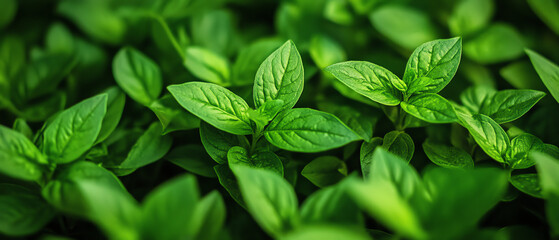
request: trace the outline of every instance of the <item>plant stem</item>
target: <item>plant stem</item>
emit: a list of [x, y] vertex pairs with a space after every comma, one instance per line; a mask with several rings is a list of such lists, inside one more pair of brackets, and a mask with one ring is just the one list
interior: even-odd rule
[[154, 13], [148, 13], [147, 15], [151, 18], [157, 21], [161, 26], [165, 32], [171, 43], [176, 51], [179, 55], [182, 60], [186, 59], [185, 58], [185, 54], [182, 47], [180, 45], [173, 34], [165, 20], [159, 15]]

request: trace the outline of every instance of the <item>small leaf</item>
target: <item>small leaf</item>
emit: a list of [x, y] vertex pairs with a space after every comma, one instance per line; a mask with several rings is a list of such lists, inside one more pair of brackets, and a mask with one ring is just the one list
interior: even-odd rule
[[162, 133], [167, 134], [171, 132], [182, 130], [188, 130], [198, 128], [200, 124], [200, 119], [191, 113], [183, 110], [183, 109], [171, 95], [166, 94], [159, 99], [152, 102], [149, 107], [156, 115], [160, 122], [162, 126]]
[[545, 96], [544, 92], [533, 90], [502, 90], [504, 91], [499, 91], [484, 100], [480, 109], [480, 113], [488, 116], [500, 124], [501, 124], [513, 121], [519, 118], [529, 111], [539, 100]]
[[253, 90], [253, 97], [256, 109], [267, 101], [271, 100], [280, 99], [284, 101], [284, 106], [282, 110], [293, 108], [298, 100], [303, 90], [304, 80], [304, 72], [301, 57], [294, 43], [290, 39], [269, 56], [260, 66], [256, 74]]
[[347, 167], [345, 163], [336, 157], [330, 156], [323, 156], [315, 159], [306, 165], [301, 172], [301, 175], [306, 178], [315, 185], [319, 187], [324, 187], [329, 186], [335, 184], [344, 178], [347, 174]]
[[340, 62], [345, 61], [347, 57], [344, 49], [334, 40], [324, 35], [318, 35], [314, 37], [311, 40], [309, 52], [311, 57], [317, 66], [321, 69], [333, 64]]
[[0, 173], [19, 179], [31, 181], [37, 181], [41, 179], [43, 175], [43, 171], [47, 171], [47, 166], [48, 160], [37, 148], [31, 141], [22, 134], [1, 125], [0, 126]]
[[370, 167], [372, 159], [372, 155], [377, 147], [382, 145], [383, 143], [383, 139], [379, 137], [373, 137], [370, 142], [368, 142], [364, 141], [361, 146], [360, 151], [360, 162], [362, 174], [363, 178], [368, 178], [370, 174], [370, 171], [371, 167]]
[[221, 85], [222, 86], [228, 86], [230, 83], [230, 68], [229, 63], [227, 59], [207, 49], [193, 46], [186, 49], [184, 64], [187, 69], [195, 76], [200, 79], [205, 81]]
[[305, 152], [318, 152], [340, 147], [352, 141], [358, 140], [361, 138], [333, 115], [315, 110], [304, 108], [298, 108], [285, 111], [274, 119], [266, 129], [264, 135], [269, 142], [277, 147], [290, 151]]
[[154, 162], [162, 158], [169, 150], [172, 144], [172, 138], [167, 135], [161, 135], [161, 127], [159, 123], [152, 123], [149, 127], [140, 137], [132, 147], [125, 160], [120, 164], [119, 168], [128, 169], [136, 169], [144, 166]]
[[425, 121], [433, 123], [449, 123], [457, 121], [457, 118], [453, 107], [451, 103], [440, 95], [433, 93], [428, 93], [426, 94], [416, 95], [411, 98], [406, 102], [402, 102], [401, 105], [402, 109], [413, 116]]
[[61, 164], [70, 162], [75, 160], [92, 147], [101, 129], [103, 120], [107, 110], [107, 94], [102, 94], [87, 99], [69, 108], [58, 115], [55, 118], [47, 127], [44, 132], [43, 143], [43, 152], [48, 156], [50, 161]]
[[159, 67], [155, 62], [136, 49], [129, 47], [124, 47], [115, 56], [113, 62], [113, 71], [114, 77], [118, 85], [133, 99], [137, 102], [147, 106], [153, 101], [157, 99], [161, 92], [163, 84]]
[[479, 113], [482, 105], [485, 100], [491, 98], [497, 91], [493, 88], [489, 86], [483, 85], [477, 85], [468, 88], [460, 94], [460, 99], [465, 107], [472, 113]]
[[274, 38], [270, 39], [265, 38], [258, 40], [243, 48], [241, 48], [233, 65], [232, 70], [232, 81], [234, 85], [248, 85], [253, 84], [254, 78], [258, 70], [260, 64], [271, 54], [278, 48], [283, 44], [283, 42]]
[[407, 62], [403, 80], [409, 85], [409, 90], [406, 94], [421, 93], [436, 93], [442, 90], [451, 80], [454, 76], [458, 68], [460, 61], [462, 50], [462, 39], [458, 37], [455, 38], [431, 41], [423, 44], [415, 49]]
[[439, 166], [447, 168], [474, 168], [474, 162], [472, 158], [468, 153], [463, 150], [459, 148], [436, 143], [428, 139], [422, 145], [425, 153], [431, 161]]
[[531, 167], [536, 164], [528, 156], [531, 151], [535, 151], [544, 152], [545, 148], [544, 143], [538, 138], [528, 133], [524, 133], [512, 139], [510, 147], [506, 155], [506, 159], [507, 161], [513, 169], [523, 169]]
[[298, 225], [299, 219], [297, 206], [298, 204], [294, 189], [289, 183], [280, 176], [268, 170], [263, 169], [259, 169], [243, 166], [235, 166], [232, 170], [237, 178], [245, 202], [248, 210], [258, 224], [268, 233], [273, 236], [278, 237], [288, 232]]
[[528, 173], [530, 174], [520, 174], [511, 176], [509, 180], [512, 185], [517, 189], [524, 193], [537, 198], [542, 198], [540, 182], [538, 174], [532, 173]]
[[338, 63], [327, 67], [325, 70], [333, 75], [340, 81], [356, 92], [374, 101], [385, 105], [392, 106], [398, 105], [401, 102], [402, 96], [396, 85], [402, 86], [400, 88], [405, 89], [405, 83], [390, 71], [382, 67], [369, 62], [359, 61], [348, 61], [346, 62]]
[[228, 152], [227, 156], [229, 165], [232, 170], [237, 166], [243, 166], [264, 169], [277, 173], [281, 176], [283, 176], [283, 164], [278, 156], [271, 152], [263, 152], [255, 153], [249, 157], [249, 152], [245, 148], [237, 146], [233, 146]]
[[252, 129], [247, 114], [249, 107], [247, 103], [240, 97], [226, 88], [211, 83], [195, 82], [190, 82], [178, 85], [172, 85], [167, 87], [169, 91], [181, 106], [208, 123], [221, 130], [238, 135], [247, 135], [252, 133]]
[[500, 125], [490, 118], [482, 114], [469, 115], [461, 112], [456, 112], [461, 125], [467, 129], [478, 144], [485, 152], [489, 156], [495, 160], [504, 163], [505, 161], [504, 157], [510, 145], [510, 139]]
[[227, 156], [229, 149], [235, 146], [241, 146], [241, 141], [240, 137], [220, 130], [205, 122], [201, 122], [200, 127], [200, 135], [201, 141], [207, 153], [211, 156], [213, 160], [220, 164], [227, 163]]
[[526, 54], [529, 56], [532, 63], [536, 71], [546, 87], [558, 103], [559, 101], [559, 66], [537, 53], [531, 50], [526, 50]]
[[493, 0], [464, 0], [457, 3], [448, 21], [449, 28], [454, 35], [466, 35], [473, 34], [484, 27], [490, 22], [493, 15], [495, 9], [495, 5]]
[[406, 161], [410, 162], [412, 158], [414, 153], [415, 147], [413, 140], [410, 135], [402, 131], [395, 130], [390, 132], [385, 135], [383, 140], [382, 147], [392, 153], [400, 157]]
[[17, 118], [14, 122], [12, 129], [20, 133], [30, 140], [33, 140], [33, 131], [25, 120], [21, 118]]

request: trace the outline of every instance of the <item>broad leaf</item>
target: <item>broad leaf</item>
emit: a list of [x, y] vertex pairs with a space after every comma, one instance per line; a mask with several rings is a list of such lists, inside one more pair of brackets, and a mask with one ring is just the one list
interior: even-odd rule
[[427, 93], [414, 96], [406, 102], [402, 102], [401, 105], [402, 109], [413, 116], [418, 118], [424, 121], [434, 123], [449, 123], [457, 121], [457, 118], [453, 107], [451, 103], [440, 95], [432, 93]]
[[538, 138], [528, 133], [524, 133], [512, 139], [510, 147], [506, 155], [506, 159], [510, 166], [514, 169], [524, 169], [532, 166], [536, 164], [528, 156], [531, 151], [545, 152], [545, 147], [543, 142]]
[[95, 144], [99, 143], [105, 140], [116, 128], [121, 118], [123, 111], [125, 103], [125, 95], [116, 87], [111, 87], [104, 92], [108, 95], [107, 102], [107, 111], [103, 120], [101, 129], [96, 139]]
[[208, 123], [221, 130], [238, 135], [247, 135], [252, 133], [252, 129], [247, 114], [249, 107], [247, 103], [240, 97], [226, 88], [211, 83], [195, 82], [189, 82], [184, 84], [167, 86], [169, 91], [181, 106]]
[[382, 147], [392, 153], [400, 157], [406, 161], [409, 162], [412, 158], [415, 150], [415, 146], [413, 140], [410, 135], [402, 131], [395, 130], [390, 132], [385, 135], [382, 143]]
[[545, 58], [539, 54], [535, 52], [530, 50], [526, 50], [526, 54], [529, 56], [532, 63], [536, 71], [547, 88], [556, 101], [559, 102], [559, 66]]
[[340, 181], [347, 176], [347, 172], [348, 172], [346, 164], [338, 158], [331, 156], [323, 156], [315, 159], [309, 163], [302, 169], [301, 174], [303, 176], [315, 185], [319, 187], [324, 187], [335, 184]]
[[137, 102], [147, 106], [153, 101], [157, 99], [161, 92], [163, 83], [161, 77], [161, 73], [158, 65], [152, 60], [136, 49], [129, 47], [124, 47], [115, 56], [113, 63], [113, 71], [114, 77], [118, 85], [133, 99]]
[[220, 164], [227, 163], [227, 156], [229, 149], [235, 146], [241, 146], [241, 137], [236, 135], [231, 134], [220, 130], [205, 122], [201, 122], [200, 127], [200, 135], [201, 141], [206, 151], [211, 156], [213, 160]]
[[195, 210], [193, 207], [199, 201], [200, 195], [195, 177], [191, 175], [184, 175], [168, 181], [159, 186], [146, 197], [143, 204], [142, 213], [143, 217], [142, 226], [143, 237], [154, 239], [160, 239], [167, 240], [188, 238], [189, 234], [187, 226], [194, 223], [192, 217]]
[[189, 144], [181, 146], [172, 149], [164, 158], [174, 164], [188, 171], [204, 177], [216, 177], [215, 170], [214, 172], [215, 161], [204, 151], [203, 147], [197, 144]]
[[311, 57], [318, 67], [322, 69], [330, 65], [340, 62], [345, 61], [347, 57], [344, 49], [334, 40], [326, 36], [322, 35], [318, 35], [312, 38], [309, 51]]
[[227, 59], [211, 51], [204, 48], [198, 47], [188, 47], [186, 51], [184, 63], [185, 67], [195, 76], [200, 79], [205, 81], [221, 85], [222, 86], [228, 86], [230, 83], [230, 68], [229, 63]]
[[239, 185], [248, 210], [259, 225], [268, 233], [273, 236], [278, 237], [283, 235], [297, 226], [299, 219], [297, 208], [298, 203], [293, 187], [285, 180], [278, 175], [268, 170], [254, 168], [243, 166], [237, 166], [232, 169], [239, 182]]
[[423, 149], [428, 158], [434, 163], [442, 167], [449, 168], [474, 168], [474, 162], [472, 158], [468, 153], [463, 150], [459, 148], [442, 144], [438, 144], [428, 139], [423, 144]]
[[482, 64], [488, 64], [497, 63], [514, 59], [520, 57], [524, 48], [524, 42], [520, 33], [511, 25], [503, 23], [495, 23], [484, 30], [474, 38], [464, 44], [464, 54], [471, 59]]
[[172, 138], [167, 135], [161, 135], [162, 131], [159, 123], [152, 123], [149, 127], [140, 137], [132, 147], [125, 160], [117, 167], [124, 169], [134, 169], [139, 168], [154, 162], [162, 158], [169, 150], [172, 144]]
[[284, 236], [279, 238], [281, 240], [337, 240], [341, 239], [364, 240], [370, 240], [372, 239], [367, 232], [362, 229], [358, 228], [350, 228], [344, 227], [337, 225], [333, 225], [326, 224], [322, 225], [315, 225], [305, 226]]
[[478, 144], [490, 157], [499, 162], [505, 163], [505, 155], [510, 145], [510, 140], [508, 136], [500, 125], [490, 118], [482, 114], [477, 114], [471, 115], [459, 112], [456, 112], [461, 124], [467, 129]]
[[402, 97], [400, 91], [405, 91], [407, 88], [406, 84], [390, 71], [382, 67], [369, 62], [359, 61], [349, 61], [345, 62], [339, 63], [327, 67], [325, 70], [333, 75], [340, 81], [356, 92], [372, 100], [385, 105], [394, 106], [400, 104]]
[[23, 180], [36, 181], [40, 180], [47, 169], [48, 160], [37, 148], [31, 141], [22, 134], [8, 128], [0, 125], [0, 172], [6, 175]]
[[162, 128], [162, 133], [167, 134], [171, 132], [182, 130], [188, 130], [198, 128], [200, 125], [200, 119], [191, 113], [184, 110], [171, 95], [166, 94], [159, 99], [152, 102], [149, 107], [155, 114], [159, 120], [161, 124]]
[[556, 174], [559, 170], [559, 160], [550, 156], [549, 155], [537, 152], [533, 152], [530, 156], [536, 163], [536, 167], [538, 171], [539, 178], [542, 191], [541, 192], [543, 196], [546, 200], [546, 213], [547, 217], [551, 230], [551, 235], [555, 237], [559, 236], [559, 215], [556, 213], [559, 212], [559, 176]]
[[519, 118], [529, 111], [537, 102], [545, 96], [544, 92], [533, 90], [502, 90], [504, 91], [499, 91], [490, 97], [486, 98], [480, 108], [480, 113], [488, 116], [500, 124], [501, 124], [513, 121]]
[[361, 138], [333, 115], [315, 110], [304, 108], [294, 109], [283, 112], [272, 121], [263, 134], [270, 143], [280, 148], [291, 151], [304, 152], [318, 152], [339, 147], [344, 145], [352, 141], [358, 140]]
[[267, 101], [272, 100], [279, 99], [283, 100], [285, 105], [282, 109], [290, 109], [296, 104], [303, 90], [304, 80], [304, 72], [301, 57], [295, 45], [292, 41], [288, 41], [271, 54], [260, 66], [256, 74], [253, 90], [253, 97], [256, 109]]
[[462, 50], [462, 41], [459, 37], [455, 38], [431, 41], [423, 44], [415, 49], [407, 62], [403, 80], [409, 85], [407, 94], [412, 94], [417, 92], [436, 93], [443, 89], [451, 80], [454, 76], [458, 68], [460, 61]]
[[224, 201], [219, 192], [214, 190], [199, 201], [196, 205], [189, 224], [188, 229], [189, 236], [193, 239], [205, 240], [218, 239], [218, 235], [222, 229], [226, 217], [225, 214], [226, 210]]
[[44, 132], [43, 141], [43, 151], [49, 158], [49, 160], [55, 163], [67, 163], [75, 160], [92, 147], [101, 129], [103, 120], [107, 110], [107, 94], [103, 94], [89, 98], [69, 108], [58, 115], [47, 127]]
[[522, 192], [534, 197], [539, 198], [543, 198], [541, 191], [540, 180], [538, 174], [532, 173], [527, 173], [529, 174], [524, 174], [512, 175], [509, 180], [509, 181], [514, 187]]
[[494, 12], [495, 8], [493, 0], [463, 0], [458, 2], [455, 7], [448, 21], [449, 28], [454, 35], [464, 35], [475, 34], [476, 31], [480, 30], [484, 27], [490, 22]]
[[31, 190], [21, 186], [7, 183], [0, 183], [0, 233], [9, 236], [23, 236], [35, 233], [41, 229], [54, 217], [55, 213], [54, 209], [47, 204], [40, 196], [35, 194]]

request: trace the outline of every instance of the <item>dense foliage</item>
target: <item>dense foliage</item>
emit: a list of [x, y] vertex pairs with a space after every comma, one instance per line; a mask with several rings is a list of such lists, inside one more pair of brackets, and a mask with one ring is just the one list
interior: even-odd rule
[[0, 239], [172, 239], [318, 239], [559, 239], [559, 25], [559, 2], [555, 0], [282, 0], [0, 0]]

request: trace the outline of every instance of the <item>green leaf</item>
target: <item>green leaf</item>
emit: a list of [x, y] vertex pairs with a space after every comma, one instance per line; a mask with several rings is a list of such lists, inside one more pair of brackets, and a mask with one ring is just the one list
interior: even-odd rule
[[[505, 172], [499, 169], [492, 168], [470, 169], [458, 169], [432, 168], [424, 174], [424, 183], [428, 190], [430, 198], [424, 198], [425, 204], [417, 203], [415, 206], [421, 214], [423, 225], [430, 233], [429, 239], [455, 239], [473, 229], [487, 212], [500, 202], [507, 188], [507, 176]], [[460, 218], [460, 222], [455, 220]]]
[[155, 62], [136, 49], [129, 47], [124, 47], [114, 57], [112, 66], [114, 77], [118, 85], [133, 99], [137, 102], [147, 106], [152, 102], [157, 99], [161, 93], [163, 84], [159, 67]]
[[[236, 22], [236, 15], [229, 10], [216, 8], [206, 11], [195, 12], [194, 16], [191, 19], [191, 25], [192, 39], [194, 44], [204, 47], [216, 53], [222, 54], [225, 56], [230, 55], [236, 48], [237, 41]], [[192, 8], [192, 6], [186, 6], [186, 9]]]
[[102, 126], [100, 131], [95, 142], [97, 144], [104, 141], [116, 128], [121, 118], [124, 109], [125, 101], [125, 96], [119, 88], [115, 87], [111, 87], [104, 91], [108, 95], [107, 102], [107, 110], [104, 118], [103, 119]]
[[315, 185], [319, 187], [326, 187], [335, 184], [340, 181], [345, 177], [346, 177], [348, 172], [346, 164], [337, 157], [329, 156], [323, 156], [317, 158], [310, 162], [302, 169], [301, 174], [303, 176]]
[[18, 5], [18, 1], [14, 0], [8, 0], [3, 2], [3, 6], [1, 11], [0, 9], [0, 29], [1, 29], [8, 25], [12, 20], [16, 14], [17, 13]]
[[363, 178], [368, 178], [370, 174], [370, 171], [371, 167], [370, 167], [372, 159], [372, 155], [377, 147], [382, 145], [383, 143], [383, 139], [379, 137], [373, 137], [370, 142], [368, 142], [364, 141], [360, 149], [360, 162], [362, 174]]
[[219, 192], [215, 191], [211, 192], [197, 203], [191, 218], [188, 228], [188, 232], [192, 239], [206, 240], [217, 239], [225, 221], [225, 204]]
[[46, 224], [51, 221], [55, 214], [54, 209], [47, 204], [39, 195], [34, 194], [31, 190], [24, 187], [13, 184], [5, 183], [0, 183], [0, 233], [9, 236], [23, 236], [35, 233], [45, 227]]
[[43, 172], [47, 170], [47, 166], [48, 160], [37, 148], [31, 141], [22, 134], [1, 125], [0, 126], [0, 171], [1, 173], [14, 178], [31, 181], [37, 181], [41, 179], [43, 175]]
[[247, 135], [252, 133], [252, 129], [247, 114], [249, 107], [247, 103], [240, 97], [226, 88], [211, 83], [195, 82], [190, 82], [178, 85], [172, 85], [167, 87], [169, 91], [181, 106], [208, 123], [221, 130], [238, 135]]
[[369, 16], [372, 23], [376, 30], [391, 41], [404, 48], [410, 50], [415, 48], [421, 44], [437, 38], [438, 32], [436, 26], [426, 13], [416, 9], [397, 4], [388, 4], [375, 8]]
[[154, 162], [162, 158], [169, 150], [172, 144], [172, 138], [167, 135], [161, 135], [162, 130], [160, 124], [156, 123], [152, 123], [149, 127], [140, 137], [132, 147], [125, 160], [120, 164], [119, 168], [128, 169], [134, 169], [139, 168]]
[[544, 152], [545, 147], [543, 142], [538, 138], [528, 133], [524, 133], [512, 139], [509, 150], [508, 150], [506, 155], [506, 159], [510, 166], [514, 169], [523, 169], [531, 167], [536, 164], [527, 156], [531, 151], [535, 151]]
[[490, 22], [494, 12], [495, 8], [493, 0], [462, 0], [457, 3], [448, 21], [449, 28], [454, 35], [466, 35], [473, 34], [479, 30], [485, 27]]
[[559, 210], [559, 176], [556, 174], [559, 170], [559, 160], [550, 156], [549, 155], [537, 152], [534, 152], [529, 155], [536, 163], [536, 168], [538, 172], [541, 187], [542, 191], [541, 192], [543, 196], [546, 200], [546, 211], [547, 219], [551, 229], [551, 236], [555, 237], [559, 236], [559, 218], [557, 214]]
[[233, 85], [249, 85], [253, 84], [254, 78], [256, 74], [260, 64], [271, 54], [284, 43], [276, 38], [268, 39], [264, 38], [256, 41], [245, 47], [240, 50], [234, 63], [232, 67], [232, 81]]
[[269, 56], [260, 66], [256, 74], [253, 90], [253, 97], [256, 109], [267, 101], [271, 100], [280, 99], [284, 101], [284, 105], [283, 110], [293, 108], [301, 95], [304, 83], [304, 72], [301, 57], [294, 43], [289, 40]]
[[389, 152], [394, 154], [400, 157], [408, 162], [410, 162], [412, 158], [414, 153], [415, 147], [413, 140], [410, 135], [402, 131], [395, 130], [390, 132], [385, 135], [383, 140], [382, 147]]
[[214, 170], [218, 178], [219, 182], [236, 202], [241, 206], [246, 207], [245, 201], [243, 200], [241, 192], [235, 176], [227, 164], [220, 164], [215, 166], [214, 165]]
[[103, 120], [107, 110], [107, 94], [101, 94], [78, 103], [59, 114], [55, 118], [47, 127], [44, 132], [43, 143], [43, 151], [49, 158], [51, 162], [60, 164], [67, 163], [75, 160], [92, 147], [101, 129]]
[[369, 106], [356, 107], [349, 105], [340, 104], [336, 102], [318, 102], [318, 108], [322, 111], [328, 112], [333, 114], [336, 116], [349, 127], [362, 137], [366, 141], [371, 141], [373, 134], [373, 130], [380, 117], [380, 114], [371, 110]]
[[60, 23], [56, 22], [50, 26], [47, 32], [45, 39], [45, 45], [49, 52], [73, 54], [75, 50], [75, 45], [74, 47], [75, 42], [74, 38], [67, 27]]
[[228, 152], [227, 156], [229, 165], [232, 170], [237, 166], [243, 166], [261, 169], [265, 169], [276, 173], [283, 177], [283, 165], [279, 157], [272, 152], [258, 152], [251, 155], [245, 148], [238, 146], [233, 146]]
[[559, 66], [537, 53], [531, 50], [526, 50], [526, 53], [529, 57], [536, 71], [551, 94], [558, 103], [559, 101]]
[[172, 149], [166, 156], [165, 154], [165, 159], [178, 166], [188, 171], [204, 177], [216, 177], [214, 169], [215, 163], [208, 154], [204, 151], [203, 147], [197, 144], [189, 144], [181, 146]]
[[242, 194], [248, 210], [255, 220], [266, 232], [272, 236], [277, 237], [281, 236], [288, 232], [298, 225], [299, 219], [297, 206], [298, 204], [294, 189], [289, 183], [280, 176], [268, 170], [263, 169], [259, 169], [243, 166], [236, 166], [232, 169], [238, 181]]
[[461, 149], [456, 147], [439, 144], [427, 139], [422, 146], [425, 153], [430, 160], [437, 165], [442, 167], [449, 168], [474, 168], [474, 162], [472, 158], [468, 153]]
[[495, 89], [489, 86], [483, 85], [476, 85], [471, 87], [470, 87], [465, 90], [460, 94], [460, 98], [464, 106], [472, 113], [479, 113], [482, 105], [485, 100], [490, 98], [496, 93]]
[[315, 225], [305, 226], [284, 236], [279, 238], [281, 240], [337, 240], [341, 239], [364, 240], [370, 240], [372, 239], [367, 232], [362, 229], [358, 228], [348, 228], [344, 226], [334, 225]]
[[462, 50], [462, 39], [458, 37], [455, 38], [436, 40], [425, 43], [415, 49], [407, 62], [403, 80], [409, 86], [406, 94], [421, 93], [436, 93], [442, 90], [451, 80], [454, 76], [458, 68], [460, 62]]
[[14, 122], [12, 129], [20, 133], [30, 140], [33, 140], [33, 131], [25, 120], [21, 118], [17, 118]]
[[534, 197], [539, 198], [543, 198], [541, 191], [540, 180], [538, 174], [532, 173], [527, 173], [529, 174], [524, 174], [512, 175], [509, 180], [509, 181], [514, 187], [522, 192]]
[[269, 142], [279, 148], [291, 151], [302, 152], [318, 152], [340, 147], [352, 141], [358, 140], [361, 138], [333, 115], [315, 110], [305, 108], [293, 109], [283, 112], [272, 121], [263, 134]]
[[557, 34], [559, 34], [559, 22], [558, 24], [559, 16], [559, 7], [555, 1], [551, 0], [527, 0], [528, 3], [532, 9], [545, 24], [552, 30]]
[[401, 101], [402, 97], [400, 91], [407, 88], [406, 84], [390, 71], [373, 63], [361, 61], [348, 61], [346, 62], [338, 63], [327, 67], [325, 70], [333, 75], [340, 81], [356, 92], [374, 101], [385, 105], [392, 106], [398, 105]]
[[495, 23], [487, 28], [473, 39], [464, 44], [464, 54], [471, 59], [482, 64], [492, 64], [515, 59], [521, 56], [524, 48], [524, 42], [520, 33], [511, 25], [504, 23]]
[[198, 128], [200, 124], [200, 119], [191, 113], [183, 110], [183, 109], [171, 95], [167, 94], [157, 100], [153, 101], [149, 107], [156, 115], [160, 122], [163, 130], [162, 131], [163, 134], [167, 134], [171, 132], [182, 130], [188, 130]]
[[189, 237], [188, 225], [194, 224], [192, 217], [196, 209], [192, 207], [197, 204], [200, 198], [200, 194], [198, 188], [195, 177], [191, 175], [184, 175], [168, 181], [160, 185], [145, 198], [142, 209], [143, 220], [141, 229], [145, 238], [154, 239], [170, 240], [175, 239], [183, 239]]
[[425, 238], [425, 234], [421, 227], [419, 220], [411, 206], [407, 202], [398, 192], [397, 187], [392, 182], [381, 180], [383, 181], [370, 181], [362, 183], [358, 182], [352, 185], [349, 190], [351, 195], [356, 203], [376, 220], [387, 227], [393, 230], [400, 235], [416, 239], [420, 239]]
[[[546, 89], [544, 84], [540, 81], [534, 81], [534, 79], [538, 79], [539, 77], [531, 62], [527, 59], [523, 60], [517, 61], [511, 63], [500, 69], [499, 73], [503, 79], [504, 79], [516, 89], [527, 89], [540, 90], [542, 91]], [[524, 51], [529, 51], [528, 49]]]
[[222, 86], [226, 86], [230, 85], [230, 70], [229, 61], [225, 58], [207, 49], [193, 46], [186, 49], [184, 64], [185, 66], [193, 75], [202, 80], [213, 83], [218, 84]]
[[370, 174], [367, 180], [371, 182], [379, 182], [386, 181], [391, 182], [395, 186], [398, 193], [403, 199], [408, 199], [421, 190], [421, 181], [416, 171], [404, 161], [405, 160], [381, 148], [377, 148], [371, 156]]
[[402, 102], [401, 105], [402, 109], [413, 116], [425, 121], [433, 123], [449, 123], [457, 121], [455, 111], [451, 103], [443, 97], [437, 94], [433, 93], [425, 93], [427, 94], [422, 94], [411, 97], [408, 102]]
[[220, 130], [205, 122], [201, 122], [200, 127], [200, 135], [201, 141], [207, 153], [211, 156], [213, 160], [220, 164], [227, 163], [227, 156], [229, 149], [235, 146], [241, 146], [241, 137]]
[[545, 96], [544, 92], [533, 90], [514, 90], [505, 90], [499, 91], [484, 100], [480, 109], [480, 113], [488, 116], [500, 124], [506, 123], [518, 119], [526, 113], [541, 99]]
[[510, 145], [510, 139], [501, 126], [489, 117], [482, 114], [477, 114], [471, 115], [459, 112], [456, 112], [461, 125], [467, 129], [478, 144], [485, 152], [489, 156], [495, 160], [504, 163], [505, 161], [505, 155]]
[[301, 207], [301, 214], [302, 222], [308, 225], [324, 223], [322, 224], [334, 224], [350, 226], [362, 226], [364, 222], [364, 219], [359, 208], [354, 204], [349, 194], [348, 190], [350, 182], [353, 178], [349, 178], [336, 185], [324, 188], [315, 192], [307, 198]]
[[319, 68], [321, 69], [325, 68], [330, 65], [340, 62], [345, 61], [347, 58], [345, 51], [336, 41], [324, 35], [318, 35], [314, 37], [311, 40], [309, 52], [312, 59]]
[[42, 189], [42, 194], [44, 198], [48, 203], [64, 213], [83, 217], [87, 217], [88, 206], [84, 196], [79, 194], [80, 191], [78, 183], [84, 181], [94, 181], [98, 184], [108, 187], [125, 194], [128, 194], [119, 180], [113, 173], [91, 162], [85, 161], [78, 161], [69, 165], [65, 165], [61, 171], [58, 171], [54, 178]]
[[136, 201], [130, 195], [123, 192], [99, 183], [93, 180], [83, 180], [76, 183], [79, 189], [76, 193], [83, 197], [83, 202], [86, 206], [86, 210], [83, 214], [85, 218], [91, 221], [101, 228], [110, 239], [135, 239], [139, 238], [138, 227], [141, 215], [141, 213]]

